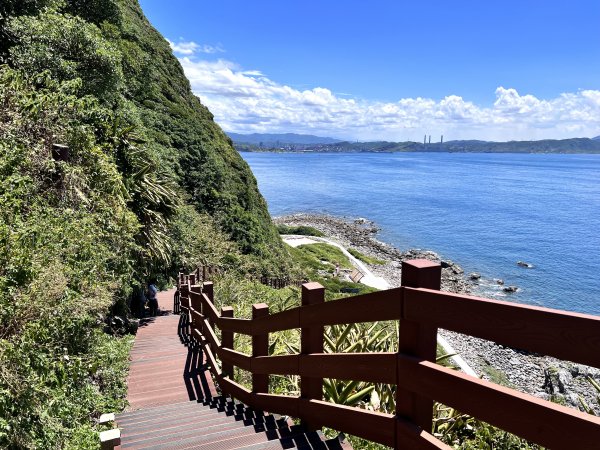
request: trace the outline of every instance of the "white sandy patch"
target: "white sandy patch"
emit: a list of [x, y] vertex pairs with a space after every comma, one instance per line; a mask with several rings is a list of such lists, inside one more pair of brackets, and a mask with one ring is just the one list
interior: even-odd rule
[[285, 243], [293, 247], [297, 247], [301, 245], [310, 244], [314, 244], [318, 242], [312, 239], [302, 236], [285, 235], [281, 237]]

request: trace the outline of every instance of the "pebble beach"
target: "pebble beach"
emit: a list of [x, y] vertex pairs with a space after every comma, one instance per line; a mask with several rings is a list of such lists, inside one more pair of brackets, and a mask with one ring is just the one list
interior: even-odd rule
[[[600, 381], [600, 370], [585, 366], [538, 355], [446, 330], [440, 329], [439, 333], [479, 376], [488, 380], [500, 383], [526, 393], [577, 408], [581, 407], [580, 397], [599, 414], [600, 408], [596, 399], [597, 395], [586, 377]], [[274, 218], [274, 223], [292, 226], [310, 226], [322, 232], [329, 239], [347, 248], [353, 248], [366, 255], [385, 261], [385, 264], [369, 264], [368, 268], [376, 275], [386, 280], [390, 287], [400, 286], [401, 276], [401, 261], [411, 259], [422, 258], [440, 262], [442, 266], [442, 277], [441, 290], [461, 294], [481, 295], [480, 274], [466, 274], [457, 262], [441, 258], [435, 251], [419, 249], [399, 249], [377, 239], [378, 225], [366, 218], [349, 218], [312, 214], [293, 214]], [[491, 274], [484, 274], [486, 279], [493, 279]]]

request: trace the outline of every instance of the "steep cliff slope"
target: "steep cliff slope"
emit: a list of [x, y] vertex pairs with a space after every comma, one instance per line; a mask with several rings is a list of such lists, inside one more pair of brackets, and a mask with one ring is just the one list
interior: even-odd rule
[[210, 112], [191, 91], [190, 86], [177, 59], [173, 56], [167, 41], [152, 27], [143, 14], [136, 0], [120, 0], [118, 4], [121, 12], [120, 23], [114, 28], [119, 31], [114, 38], [123, 56], [123, 72], [127, 84], [124, 95], [136, 105], [143, 123], [163, 160], [176, 175], [190, 197], [191, 202], [201, 210], [215, 215], [218, 222], [240, 245], [244, 252], [256, 252], [266, 256], [274, 250], [279, 251], [279, 241], [271, 224], [264, 200], [258, 191], [256, 181], [249, 168], [234, 149], [231, 141], [214, 121]]

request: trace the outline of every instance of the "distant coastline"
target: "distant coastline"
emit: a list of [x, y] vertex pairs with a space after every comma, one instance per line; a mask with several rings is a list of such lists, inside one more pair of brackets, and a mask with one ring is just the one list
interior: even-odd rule
[[600, 136], [595, 138], [576, 138], [556, 140], [552, 139], [529, 141], [513, 141], [501, 142], [474, 140], [456, 140], [445, 142], [420, 143], [412, 141], [398, 142], [381, 141], [361, 142], [337, 141], [331, 138], [321, 138], [314, 136], [307, 136], [302, 140], [302, 135], [247, 135], [232, 135], [233, 142], [236, 149], [241, 152], [273, 152], [312, 153], [380, 153], [412, 152], [477, 153], [527, 153], [580, 154], [600, 154]]

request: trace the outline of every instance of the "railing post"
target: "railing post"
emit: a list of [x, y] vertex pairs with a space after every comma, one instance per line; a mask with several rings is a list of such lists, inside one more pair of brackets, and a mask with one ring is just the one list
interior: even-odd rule
[[214, 287], [213, 282], [204, 282], [203, 285], [202, 292], [207, 295], [207, 296], [212, 303], [214, 299]]
[[180, 294], [179, 298], [180, 308], [180, 313], [183, 312], [183, 316], [181, 324], [181, 331], [189, 337], [191, 333], [190, 326], [190, 315], [189, 308], [190, 304], [189, 291], [189, 284], [185, 282], [180, 285]]
[[[300, 323], [301, 329], [301, 355], [316, 353], [323, 353], [324, 349], [324, 326], [306, 326], [302, 321], [302, 313]], [[301, 398], [317, 400], [322, 400], [323, 396], [323, 379], [302, 376], [300, 381], [301, 391]], [[302, 284], [301, 298], [302, 296], [302, 306], [313, 305], [323, 303], [325, 290], [323, 286], [315, 282]], [[305, 428], [310, 431], [320, 429], [320, 424], [309, 422], [311, 421], [302, 421]]]
[[189, 284], [185, 283], [180, 286], [180, 302], [185, 308], [189, 308]]
[[[269, 335], [268, 333], [261, 335], [256, 335], [252, 336], [252, 357], [264, 356], [268, 356], [269, 340]], [[269, 375], [263, 374], [256, 374], [252, 373], [252, 393], [268, 393], [269, 383]], [[261, 303], [252, 305], [252, 320], [269, 315], [269, 307], [264, 303]]]
[[193, 273], [189, 275], [190, 285], [195, 285], [196, 283], [196, 275], [197, 274]]
[[[399, 353], [415, 356], [435, 363], [437, 344], [437, 328], [402, 319], [400, 323], [399, 332]], [[396, 415], [411, 421], [427, 432], [431, 432], [433, 409], [433, 401], [402, 388], [402, 380], [398, 378], [396, 396]], [[405, 287], [434, 289], [439, 291], [441, 284], [441, 264], [423, 259], [402, 261], [402, 276], [401, 285]]]
[[[227, 348], [233, 350], [234, 348], [234, 333], [231, 331], [221, 331], [221, 348]], [[234, 376], [234, 368], [233, 364], [222, 362], [222, 372], [223, 376], [227, 376], [232, 380]], [[228, 306], [222, 308], [221, 313], [221, 317], [225, 317], [234, 318], [234, 311], [232, 307]]]
[[[192, 309], [200, 313], [201, 311], [201, 299], [195, 298], [198, 300], [192, 300], [192, 296], [189, 294], [190, 318], [190, 332], [193, 338], [194, 337], [193, 328], [200, 330], [202, 330], [202, 324], [198, 322], [196, 317], [192, 313]], [[193, 292], [200, 295], [201, 291], [200, 286], [190, 284], [189, 289], [189, 293]]]
[[179, 314], [180, 312], [180, 297], [181, 279], [182, 275], [180, 271], [177, 277], [176, 290], [174, 295], [173, 312], [175, 314]]
[[[211, 303], [214, 304], [214, 286], [212, 282], [203, 282], [202, 287], [202, 293], [205, 294]], [[210, 325], [214, 328], [214, 324], [212, 318], [208, 317], [205, 315], [204, 306], [202, 306], [202, 309], [201, 314], [205, 316], [208, 320]]]

